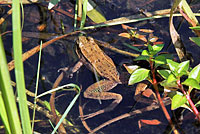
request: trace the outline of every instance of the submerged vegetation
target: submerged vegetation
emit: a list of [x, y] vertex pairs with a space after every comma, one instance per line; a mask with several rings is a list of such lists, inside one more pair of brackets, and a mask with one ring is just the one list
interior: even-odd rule
[[[0, 131], [5, 133], [18, 134], [23, 133], [28, 134], [36, 131], [42, 133], [86, 133], [94, 133], [107, 126], [120, 120], [155, 110], [160, 108], [168, 121], [168, 127], [163, 129], [160, 133], [184, 133], [184, 126], [179, 126], [182, 122], [190, 120], [195, 121], [199, 124], [200, 120], [199, 108], [200, 100], [199, 92], [200, 88], [200, 63], [198, 50], [194, 51], [195, 48], [199, 49], [200, 43], [200, 28], [198, 20], [199, 13], [193, 13], [192, 7], [199, 6], [200, 2], [193, 0], [189, 1], [183, 0], [174, 0], [171, 9], [165, 9], [148, 12], [148, 9], [137, 9], [137, 14], [124, 17], [119, 17], [111, 20], [107, 20], [103, 6], [111, 5], [111, 9], [125, 9], [129, 7], [129, 10], [135, 8], [130, 6], [122, 7], [125, 3], [118, 1], [115, 5], [115, 1], [107, 1], [103, 4], [96, 1], [88, 0], [77, 0], [73, 4], [67, 1], [51, 0], [48, 3], [40, 0], [29, 1], [23, 0], [16, 0], [10, 1], [4, 0], [0, 2], [0, 14], [2, 14], [0, 22], [1, 33], [0, 40], [0, 115], [2, 124]], [[138, 131], [142, 131], [143, 127], [153, 125], [160, 125], [167, 126], [159, 117], [149, 115], [143, 119], [137, 120], [137, 125]], [[101, 104], [103, 100], [114, 100], [111, 104], [102, 109], [96, 106], [91, 110], [82, 104], [80, 97], [84, 95], [85, 98], [96, 99]], [[91, 126], [100, 125], [93, 129], [89, 125], [88, 121], [113, 111], [120, 113], [125, 113], [115, 115], [112, 119], [108, 118], [101, 124], [97, 120]], [[118, 107], [123, 98], [127, 99], [129, 93], [134, 94], [134, 98], [127, 100], [130, 102], [134, 101], [134, 104], [129, 104], [129, 112], [124, 112], [122, 106]], [[94, 75], [95, 82], [91, 83], [92, 75], [86, 71], [86, 79], [82, 76], [78, 82], [78, 72], [84, 64]], [[160, 26], [151, 21], [156, 21], [160, 18], [166, 18], [168, 26]], [[189, 39], [179, 37], [185, 34], [179, 30], [182, 26], [191, 34]], [[123, 84], [126, 90], [122, 89], [117, 93], [109, 91], [119, 84]], [[27, 59], [35, 56], [39, 52], [38, 68], [33, 62]], [[142, 8], [157, 2], [162, 3], [162, 1], [153, 1], [137, 4]], [[58, 42], [65, 45], [67, 52], [60, 47], [58, 48], [52, 46]], [[66, 101], [55, 101], [63, 95], [64, 91], [68, 97]], [[38, 38], [41, 44], [33, 47], [32, 42], [34, 38]], [[176, 28], [179, 20], [174, 21], [174, 16], [182, 16], [181, 24]], [[172, 46], [168, 46], [164, 38], [170, 38]], [[40, 14], [31, 8], [35, 2]], [[36, 81], [32, 88], [26, 81]], [[141, 26], [133, 27], [132, 23], [141, 22]], [[167, 33], [163, 39], [158, 33]], [[12, 36], [12, 46], [9, 46], [10, 40], [10, 33]], [[154, 29], [147, 27], [151, 24], [156, 25]], [[59, 96], [55, 96], [58, 90], [62, 91]], [[37, 67], [36, 79], [29, 78], [34, 76]], [[57, 78], [53, 77], [57, 74], [57, 69], [60, 73]], [[177, 52], [173, 52], [167, 48], [171, 47]], [[135, 5], [129, 0], [127, 5]], [[61, 62], [55, 67], [53, 62]], [[49, 76], [45, 77], [45, 72], [52, 74]], [[45, 131], [43, 126], [51, 127]], [[8, 19], [12, 13], [12, 22]], [[66, 20], [62, 19], [63, 15], [67, 16]], [[26, 11], [27, 7], [31, 7], [30, 11]], [[29, 28], [31, 23], [34, 28]], [[8, 30], [12, 25], [12, 31]], [[13, 48], [13, 54], [9, 51]], [[138, 104], [144, 106], [138, 108]], [[63, 4], [66, 9], [62, 10]], [[66, 91], [73, 91], [73, 93], [65, 92]], [[77, 108], [78, 102], [79, 97], [79, 108]], [[95, 36], [101, 40], [94, 39]], [[83, 110], [88, 112], [89, 114], [84, 113]], [[51, 22], [46, 21], [52, 18]], [[70, 39], [75, 36], [77, 39]], [[120, 43], [120, 47], [115, 45]], [[66, 52], [68, 56], [63, 56]], [[117, 53], [114, 57], [112, 53]], [[134, 133], [130, 129], [129, 133]], [[69, 9], [73, 6], [74, 10]], [[21, 44], [26, 44], [26, 51], [24, 45]], [[61, 111], [59, 105], [63, 108]], [[83, 124], [77, 123], [77, 120]], [[188, 53], [192, 50], [192, 54]], [[41, 118], [41, 115], [46, 118]], [[49, 57], [45, 56], [46, 53]]]

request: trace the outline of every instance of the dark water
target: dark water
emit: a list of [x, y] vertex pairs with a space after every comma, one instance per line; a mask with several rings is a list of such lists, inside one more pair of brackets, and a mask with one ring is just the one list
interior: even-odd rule
[[[63, 67], [69, 66], [75, 63], [78, 59], [74, 50], [75, 41], [78, 35], [62, 40], [58, 41], [49, 46], [42, 51], [42, 58], [40, 74], [41, 78], [45, 78], [45, 80], [40, 79], [39, 88], [39, 94], [44, 92], [52, 88], [53, 83], [59, 74], [57, 70]], [[145, 134], [164, 133], [167, 129], [168, 123], [161, 109], [159, 109], [130, 117], [116, 122], [104, 128], [97, 132], [99, 134], [117, 134]], [[62, 20], [65, 27], [65, 32], [70, 32], [73, 28], [73, 19], [67, 16], [57, 12], [50, 12], [48, 11], [38, 4], [34, 4], [30, 5], [25, 5], [24, 8], [25, 19], [23, 32], [48, 33], [53, 33], [62, 34], [60, 24]], [[138, 9], [143, 9], [149, 12], [169, 8], [171, 7], [171, 1], [147, 0], [112, 0], [99, 0], [97, 3], [105, 15], [108, 20], [124, 16], [129, 16], [138, 13]], [[112, 111], [87, 120], [88, 125], [93, 129], [104, 122], [125, 113], [130, 111], [134, 102], [134, 98], [135, 86], [120, 85], [111, 91], [120, 94], [124, 97], [123, 98], [122, 102]], [[128, 48], [122, 45], [123, 42], [131, 43], [132, 41], [118, 36], [118, 33], [122, 32], [123, 30], [120, 25], [107, 28], [102, 28], [95, 30], [90, 30], [86, 31], [87, 34], [97, 39], [109, 42], [117, 41], [111, 44], [119, 48], [127, 50]], [[154, 35], [158, 36], [160, 40], [165, 42], [165, 48], [171, 43], [169, 35], [168, 18], [163, 18], [150, 21], [146, 21], [142, 23], [135, 23], [127, 24], [128, 26], [142, 28], [150, 29], [154, 30]], [[94, 74], [85, 67], [82, 67], [79, 72], [74, 74], [73, 78], [63, 80], [60, 85], [63, 85], [69, 83], [74, 83], [82, 86], [83, 90], [95, 82]], [[179, 31], [187, 50], [192, 53], [195, 62], [191, 64], [194, 66], [199, 64], [199, 54], [200, 48], [196, 45], [189, 41], [189, 37], [195, 36], [188, 28], [188, 24], [184, 21]], [[29, 90], [33, 91], [35, 88], [35, 81], [37, 69], [38, 54], [36, 54], [24, 62], [26, 86]], [[103, 101], [103, 104], [99, 104], [98, 100], [84, 99], [81, 93], [81, 100], [83, 104], [87, 103], [84, 109], [84, 114], [87, 114], [96, 111], [109, 105], [112, 101]], [[69, 104], [69, 103], [73, 98], [75, 94], [74, 92], [70, 92], [64, 91], [65, 92], [60, 92], [56, 95], [66, 94], [56, 100], [56, 108], [62, 113]], [[86, 129], [83, 127], [79, 117], [78, 106], [78, 101], [68, 115], [68, 119], [73, 122], [76, 127], [80, 130], [80, 133], [87, 133]], [[105, 49], [106, 53], [113, 59], [118, 69], [122, 68], [121, 65], [124, 62], [128, 62], [134, 64], [131, 57], [124, 56]], [[199, 127], [194, 124], [194, 118], [190, 118], [184, 122], [180, 127], [183, 129], [182, 132], [189, 133], [199, 133]], [[5, 35], [3, 39], [8, 56], [8, 62], [12, 59], [12, 35]], [[36, 38], [32, 38], [23, 42], [23, 50], [24, 52], [32, 48], [40, 43], [41, 39]], [[140, 119], [145, 119], [147, 120], [156, 119], [162, 123], [159, 125], [147, 125], [139, 129], [138, 122]], [[61, 2], [57, 7], [70, 11], [71, 9], [73, 14], [74, 5], [70, 2], [66, 0]], [[44, 127], [42, 127], [36, 123], [35, 131], [47, 134], [51, 132], [51, 128], [49, 124]], [[11, 16], [8, 16], [6, 23], [6, 30], [11, 30]], [[47, 24], [47, 27], [41, 32], [36, 28], [41, 24]], [[167, 51], [174, 54], [176, 53], [172, 44], [166, 52]], [[41, 119], [48, 120], [43, 115], [37, 113], [37, 119]], [[174, 21], [177, 25], [181, 22], [181, 18], [175, 18]], [[142, 108], [148, 105], [138, 104], [135, 108], [136, 109]], [[199, 6], [198, 3], [193, 7], [194, 11], [197, 11]], [[49, 94], [41, 99], [49, 101]], [[48, 41], [51, 37], [42, 40], [43, 42]], [[170, 106], [167, 106], [168, 110], [171, 115]], [[13, 70], [11, 74], [13, 81], [14, 79]], [[47, 3], [43, 3], [43, 5], [47, 5]], [[4, 7], [6, 11], [8, 9]]]

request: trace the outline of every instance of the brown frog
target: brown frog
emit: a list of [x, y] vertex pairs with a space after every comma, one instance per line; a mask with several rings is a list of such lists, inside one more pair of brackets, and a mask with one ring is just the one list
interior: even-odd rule
[[119, 74], [114, 63], [111, 58], [106, 55], [99, 47], [95, 42], [93, 38], [89, 37], [88, 38], [84, 36], [79, 36], [77, 43], [80, 50], [79, 51], [83, 56], [90, 64], [98, 73], [98, 74], [106, 79], [101, 80], [95, 83], [88, 87], [84, 93], [84, 97], [94, 99], [107, 100], [114, 99], [114, 101], [107, 107], [103, 109], [98, 111], [84, 116], [86, 118], [84, 119], [90, 118], [103, 113], [106, 112], [113, 110], [121, 101], [122, 100], [122, 96], [121, 95], [116, 93], [108, 92], [110, 90], [119, 84], [123, 83], [120, 81]]

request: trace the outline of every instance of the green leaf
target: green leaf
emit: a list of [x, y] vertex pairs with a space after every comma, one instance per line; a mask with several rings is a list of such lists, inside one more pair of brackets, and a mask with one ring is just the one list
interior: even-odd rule
[[128, 72], [130, 74], [131, 74], [140, 67], [137, 65], [124, 65], [126, 64], [123, 65]]
[[199, 46], [200, 46], [200, 37], [189, 37], [189, 39], [195, 43]]
[[151, 55], [153, 52], [153, 48], [149, 43], [148, 46], [148, 50]]
[[170, 88], [177, 88], [178, 86], [176, 82], [177, 81], [175, 81], [168, 83], [167, 80], [163, 80], [160, 84], [162, 86], [167, 89]]
[[158, 45], [153, 45], [152, 47], [155, 54], [161, 51], [164, 46], [164, 44], [156, 44]]
[[148, 61], [150, 57], [148, 56], [141, 55], [139, 56], [138, 57], [134, 59], [134, 61], [147, 60]]
[[179, 65], [180, 64], [169, 59], [167, 59], [167, 62], [169, 66], [171, 71], [175, 71], [175, 70]]
[[143, 50], [141, 54], [141, 55], [146, 56], [150, 55], [148, 54], [150, 53], [146, 50]]
[[169, 75], [167, 79], [167, 82], [170, 83], [176, 81], [177, 81], [177, 79], [173, 73], [169, 74]]
[[175, 91], [173, 93], [169, 94], [169, 96], [172, 100], [171, 109], [174, 110], [180, 107], [182, 107], [186, 102], [187, 104], [187, 99], [186, 98], [181, 92]]
[[195, 30], [200, 30], [200, 26], [197, 26], [193, 27], [189, 27], [190, 29]]
[[148, 77], [150, 70], [143, 68], [139, 68], [141, 69], [138, 69], [132, 73], [129, 79], [129, 80], [128, 84], [131, 85], [132, 85], [139, 82], [144, 80]]
[[164, 44], [159, 44], [151, 46], [152, 45], [148, 44], [148, 49], [150, 54], [153, 55], [157, 54], [160, 50], [161, 51], [164, 46]]
[[166, 57], [162, 55], [158, 55], [160, 56], [155, 57], [154, 62], [159, 65], [162, 64], [166, 64]]
[[167, 79], [169, 76], [171, 72], [170, 70], [157, 70], [158, 73], [165, 79]]
[[192, 69], [190, 73], [189, 72], [189, 77], [187, 78], [192, 78], [198, 81], [199, 84], [200, 81], [200, 64], [198, 65]]
[[195, 105], [197, 108], [200, 104], [200, 101], [198, 101]]
[[200, 89], [200, 86], [197, 80], [192, 78], [190, 78], [186, 79], [183, 83], [182, 81], [182, 84], [185, 85], [189, 86], [193, 88]]
[[177, 72], [180, 74], [186, 72], [189, 68], [189, 62], [191, 61], [187, 60], [189, 61], [185, 61], [179, 64]]

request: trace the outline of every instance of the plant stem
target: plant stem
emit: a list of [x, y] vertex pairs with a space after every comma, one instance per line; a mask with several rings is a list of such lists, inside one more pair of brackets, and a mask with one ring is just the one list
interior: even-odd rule
[[176, 134], [180, 133], [175, 129], [175, 127], [167, 110], [163, 102], [158, 89], [158, 85], [155, 75], [155, 69], [152, 61], [150, 57], [150, 61], [149, 64], [150, 62], [151, 71], [153, 78], [152, 84], [156, 92], [156, 95], [160, 105], [165, 115], [165, 116], [167, 119], [174, 133]]
[[177, 80], [177, 83], [180, 89], [186, 97], [186, 98], [188, 101], [191, 107], [191, 108], [195, 115], [198, 119], [200, 122], [200, 118], [199, 113], [197, 109], [191, 99], [189, 94], [187, 94], [183, 88], [182, 84], [181, 84], [180, 80]]

